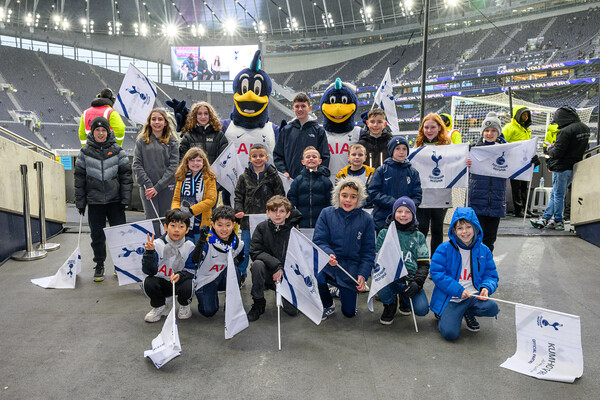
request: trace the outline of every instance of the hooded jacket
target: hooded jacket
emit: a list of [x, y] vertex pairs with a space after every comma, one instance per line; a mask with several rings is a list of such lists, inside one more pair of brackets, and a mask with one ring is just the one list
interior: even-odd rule
[[318, 124], [315, 116], [311, 114], [308, 121], [301, 125], [298, 119], [294, 119], [288, 124], [279, 130], [279, 137], [276, 143], [273, 153], [274, 163], [277, 169], [283, 173], [287, 172], [293, 180], [300, 175], [304, 167], [301, 163], [304, 149], [309, 146], [314, 146], [320, 154], [322, 160], [322, 164], [325, 168], [329, 166], [330, 153], [326, 134], [324, 129]]
[[303, 217], [300, 223], [300, 228], [314, 228], [318, 217], [323, 209], [331, 205], [331, 193], [333, 186], [329, 178], [330, 173], [328, 169], [320, 165], [316, 171], [311, 171], [307, 168], [303, 169], [298, 177], [292, 182], [289, 190], [287, 196], [293, 206], [300, 211]]
[[264, 262], [269, 274], [273, 274], [283, 268], [286, 256], [290, 233], [292, 228], [298, 224], [302, 218], [302, 214], [298, 210], [292, 209], [289, 216], [283, 225], [277, 226], [269, 219], [258, 224], [252, 236], [250, 247], [250, 256], [253, 261], [260, 260]]
[[96, 142], [92, 132], [87, 137], [87, 143], [80, 151], [76, 161], [74, 176], [76, 204], [77, 209], [85, 209], [86, 205], [99, 205], [113, 203], [118, 203], [128, 207], [131, 201], [131, 193], [133, 184], [131, 166], [127, 154], [116, 142], [113, 132], [109, 130], [106, 141], [101, 143]]
[[579, 117], [574, 109], [570, 107], [561, 107], [555, 112], [553, 120], [558, 126], [558, 131], [555, 144], [548, 151], [550, 158], [547, 163], [550, 171], [557, 172], [572, 170], [574, 164], [582, 160], [584, 153], [588, 147], [588, 143], [590, 135], [590, 130], [588, 126], [581, 122]]
[[486, 287], [490, 296], [496, 291], [498, 284], [498, 275], [491, 251], [482, 242], [483, 235], [481, 227], [474, 211], [468, 207], [458, 207], [453, 216], [448, 233], [449, 240], [441, 244], [437, 249], [431, 260], [430, 274], [435, 285], [430, 302], [430, 308], [437, 316], [441, 315], [451, 298], [461, 298], [464, 289], [459, 282], [459, 276], [462, 269], [462, 260], [458, 245], [457, 238], [454, 233], [454, 227], [458, 220], [466, 219], [475, 227], [477, 232], [474, 238], [475, 243], [471, 248], [471, 274], [474, 287], [479, 291]]
[[[510, 123], [506, 124], [502, 130], [502, 134], [507, 142], [509, 143], [531, 139], [531, 131], [528, 127], [531, 123], [531, 111], [527, 107], [523, 106], [518, 106], [513, 109], [513, 115]], [[521, 117], [524, 112], [529, 112], [530, 116], [528, 123], [525, 123], [526, 127], [519, 122]]]
[[392, 132], [390, 127], [386, 125], [383, 129], [380, 136], [372, 136], [368, 127], [365, 127], [361, 133], [358, 143], [366, 147], [367, 157], [365, 164], [374, 168], [376, 168], [382, 165], [382, 161], [388, 157], [388, 151], [387, 147], [388, 143], [392, 137]]
[[228, 145], [227, 139], [222, 131], [215, 132], [214, 128], [209, 123], [206, 127], [196, 126], [190, 131], [184, 133], [179, 144], [179, 159], [181, 160], [189, 149], [193, 147], [199, 147], [206, 153], [209, 163], [212, 165], [214, 161]]
[[[468, 192], [469, 206], [474, 210], [476, 214], [482, 216], [497, 217], [501, 218], [506, 216], [506, 179], [502, 178], [486, 176], [474, 174], [469, 174], [469, 181]], [[482, 136], [475, 146], [494, 145], [485, 143]], [[500, 135], [495, 142], [501, 144], [506, 142]]]

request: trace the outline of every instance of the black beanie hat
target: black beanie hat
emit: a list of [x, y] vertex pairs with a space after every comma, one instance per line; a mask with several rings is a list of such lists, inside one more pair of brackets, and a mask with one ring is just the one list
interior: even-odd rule
[[109, 134], [111, 130], [109, 122], [105, 117], [100, 116], [95, 118], [94, 119], [91, 124], [91, 132], [93, 135], [94, 130], [99, 127], [103, 127], [106, 129]]

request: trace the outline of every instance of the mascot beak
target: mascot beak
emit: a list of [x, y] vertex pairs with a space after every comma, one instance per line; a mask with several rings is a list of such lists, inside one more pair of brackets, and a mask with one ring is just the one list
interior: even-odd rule
[[234, 99], [235, 107], [240, 114], [245, 117], [254, 117], [259, 115], [264, 111], [268, 104], [268, 96], [260, 96], [256, 95], [253, 91], [249, 90], [244, 94], [234, 93]]
[[335, 123], [343, 123], [354, 113], [356, 109], [356, 105], [353, 103], [348, 104], [336, 103], [332, 104], [324, 103], [321, 108], [324, 115], [330, 120]]

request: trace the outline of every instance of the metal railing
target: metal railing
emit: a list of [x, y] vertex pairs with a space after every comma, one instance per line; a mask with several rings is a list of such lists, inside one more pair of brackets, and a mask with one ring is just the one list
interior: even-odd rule
[[6, 136], [10, 139], [23, 146], [47, 157], [55, 160], [56, 155], [55, 152], [28, 140], [20, 136], [5, 128], [0, 127], [0, 133]]

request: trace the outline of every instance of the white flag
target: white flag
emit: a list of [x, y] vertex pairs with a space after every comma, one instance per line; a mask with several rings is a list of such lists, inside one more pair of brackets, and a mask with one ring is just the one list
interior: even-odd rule
[[104, 228], [107, 243], [117, 274], [119, 285], [124, 285], [134, 283], [143, 282], [146, 276], [142, 271], [142, 257], [144, 253], [148, 234], [154, 234], [153, 220], [144, 220], [139, 222]]
[[225, 339], [229, 339], [249, 326], [249, 322], [243, 305], [236, 273], [236, 267], [234, 263], [232, 253], [233, 249], [228, 250], [228, 259], [226, 283], [225, 325]]
[[290, 177], [291, 178], [288, 178], [282, 173], [278, 171], [278, 174], [280, 178], [282, 181], [285, 194], [287, 197], [287, 194], [291, 186], [291, 183], [295, 180]]
[[529, 140], [503, 144], [498, 144], [486, 146], [478, 146], [472, 147], [469, 156], [472, 162], [470, 172], [479, 175], [527, 181], [531, 181], [534, 167], [531, 161], [532, 157], [536, 154], [537, 142], [537, 137]]
[[114, 108], [121, 115], [135, 122], [142, 124], [146, 123], [149, 113], [154, 107], [156, 96], [156, 85], [151, 81], [140, 71], [132, 64], [130, 63], [118, 93]]
[[157, 368], [160, 368], [168, 362], [181, 354], [181, 347], [175, 315], [175, 307], [172, 307], [165, 321], [161, 332], [152, 342], [152, 349], [150, 350], [144, 351], [144, 357], [151, 359], [154, 364]]
[[580, 317], [525, 305], [517, 304], [515, 310], [515, 316], [517, 339], [517, 348], [515, 353], [500, 366], [520, 373], [540, 379], [572, 383], [583, 374], [583, 357], [581, 343], [581, 334]]
[[78, 246], [65, 262], [59, 269], [54, 276], [51, 276], [42, 278], [32, 279], [31, 282], [41, 287], [45, 288], [68, 289], [74, 289], [76, 285], [76, 275], [81, 272], [81, 259], [79, 246]]
[[238, 158], [235, 152], [235, 148], [233, 143], [230, 143], [217, 158], [211, 166], [217, 177], [217, 182], [227, 190], [230, 194], [231, 207], [233, 206], [235, 189], [239, 176], [244, 172], [244, 168]]
[[280, 295], [287, 300], [316, 324], [319, 325], [322, 319], [323, 309], [322, 302], [318, 290], [318, 286], [316, 276], [326, 265], [329, 261], [329, 256], [318, 247], [305, 237], [296, 229], [293, 228], [291, 229], [281, 283], [278, 287]]
[[403, 262], [403, 253], [401, 248], [395, 223], [391, 223], [388, 229], [382, 245], [377, 255], [376, 261], [371, 274], [372, 280], [367, 303], [369, 311], [373, 312], [373, 298], [382, 288], [408, 274]]
[[262, 213], [264, 214], [247, 214], [249, 220], [250, 230], [250, 236], [252, 236], [258, 224], [259, 224], [264, 221], [268, 220], [266, 213]]
[[393, 91], [389, 66], [388, 68], [374, 98], [374, 105], [384, 110], [386, 115], [386, 119], [392, 131], [393, 135], [400, 135], [399, 126]]
[[412, 165], [419, 173], [422, 188], [456, 188], [461, 187], [466, 188], [468, 184], [466, 161], [468, 156], [469, 144], [452, 144], [454, 145], [432, 146], [423, 146], [415, 149], [411, 149], [408, 159]]

